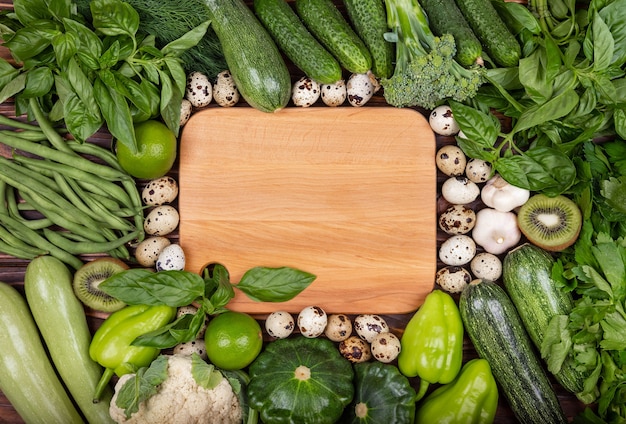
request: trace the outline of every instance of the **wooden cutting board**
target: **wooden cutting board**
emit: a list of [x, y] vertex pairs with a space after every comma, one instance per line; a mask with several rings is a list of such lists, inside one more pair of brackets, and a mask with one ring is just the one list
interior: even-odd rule
[[319, 305], [328, 312], [393, 314], [413, 312], [433, 288], [436, 269], [436, 193], [435, 138], [426, 119], [415, 110], [389, 107], [289, 108], [270, 114], [250, 108], [208, 108], [194, 114], [183, 129], [180, 140], [179, 181], [180, 243], [186, 253], [188, 270], [198, 272], [208, 263], [219, 262], [228, 268], [233, 283], [238, 282], [245, 271], [256, 266], [280, 267], [289, 266], [315, 274], [317, 279], [296, 298], [284, 303], [265, 303], [252, 301], [239, 291], [228, 306], [234, 310], [262, 314], [281, 309], [294, 313], [309, 305]]

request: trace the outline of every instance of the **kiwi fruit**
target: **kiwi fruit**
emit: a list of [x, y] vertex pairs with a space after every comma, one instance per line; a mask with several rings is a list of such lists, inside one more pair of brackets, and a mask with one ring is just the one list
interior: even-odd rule
[[546, 250], [556, 252], [561, 251], [570, 246], [577, 240], [582, 224], [582, 214], [576, 203], [570, 199], [562, 195], [551, 197], [541, 194], [534, 194], [525, 204], [521, 206], [518, 212], [518, 224], [521, 231], [531, 243]]
[[73, 290], [78, 299], [86, 306], [94, 310], [104, 312], [113, 312], [127, 305], [118, 299], [109, 295], [98, 288], [99, 284], [111, 276], [129, 268], [127, 264], [120, 260], [112, 257], [101, 257], [86, 263], [75, 272], [73, 280]]

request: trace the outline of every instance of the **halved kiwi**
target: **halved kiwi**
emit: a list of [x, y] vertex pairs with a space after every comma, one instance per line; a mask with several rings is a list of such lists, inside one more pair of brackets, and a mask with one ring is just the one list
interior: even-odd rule
[[551, 197], [541, 194], [534, 194], [525, 204], [521, 206], [518, 212], [518, 224], [521, 231], [531, 243], [548, 251], [561, 251], [570, 246], [577, 240], [582, 224], [582, 217], [580, 209], [574, 201], [562, 195]]
[[109, 295], [98, 288], [99, 284], [112, 275], [125, 270], [129, 268], [127, 264], [118, 259], [110, 257], [101, 257], [86, 263], [75, 272], [73, 280], [73, 286], [74, 292], [78, 299], [86, 306], [97, 311], [108, 312], [113, 312], [127, 305], [120, 300]]

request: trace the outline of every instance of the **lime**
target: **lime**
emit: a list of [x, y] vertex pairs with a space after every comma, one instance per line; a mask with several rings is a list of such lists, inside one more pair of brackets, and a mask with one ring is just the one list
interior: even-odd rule
[[177, 146], [177, 139], [175, 134], [165, 124], [160, 121], [154, 120], [148, 120], [134, 125], [137, 144], [137, 152], [132, 152], [128, 146], [118, 142], [116, 147], [117, 158], [121, 166], [127, 173], [136, 178], [147, 179], [154, 179], [164, 176], [172, 167], [176, 158]]
[[245, 368], [259, 355], [263, 344], [262, 332], [259, 323], [251, 316], [245, 313], [232, 311], [227, 311], [210, 320], [205, 333], [206, 350], [209, 361], [219, 368], [227, 370], [236, 370]]

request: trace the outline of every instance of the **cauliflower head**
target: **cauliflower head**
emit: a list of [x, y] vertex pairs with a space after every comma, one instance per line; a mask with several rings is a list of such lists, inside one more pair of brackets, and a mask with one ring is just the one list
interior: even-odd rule
[[[146, 370], [143, 374], [128, 374], [121, 377], [115, 386], [115, 393], [111, 401], [109, 412], [112, 419], [118, 423], [137, 424], [192, 424], [196, 423], [213, 424], [238, 424], [242, 422], [242, 410], [238, 396], [227, 379], [218, 377], [219, 383], [210, 389], [197, 382], [198, 375], [205, 377], [212, 373], [220, 373], [199, 357], [179, 354], [160, 356], [162, 365], [166, 367], [166, 377], [163, 371], [163, 381]], [[127, 417], [126, 409], [118, 406], [118, 397], [125, 396], [132, 390], [135, 395], [156, 382], [160, 382], [152, 390], [149, 396], [138, 404], [138, 409]], [[131, 387], [126, 387], [127, 393], [121, 394], [127, 382]]]

